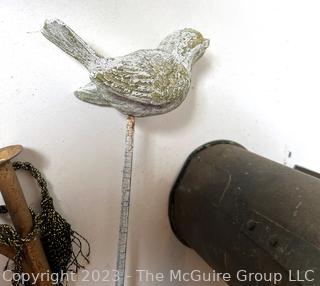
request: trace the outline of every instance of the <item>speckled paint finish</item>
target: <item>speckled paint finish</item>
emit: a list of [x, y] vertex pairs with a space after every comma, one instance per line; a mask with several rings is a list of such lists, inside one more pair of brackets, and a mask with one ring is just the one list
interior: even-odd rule
[[42, 32], [45, 37], [81, 63], [89, 70], [91, 82], [74, 93], [81, 100], [94, 104], [114, 107], [123, 114], [141, 117], [166, 113], [176, 108], [183, 102], [190, 88], [192, 66], [204, 53], [209, 44], [209, 40], [204, 38], [198, 31], [188, 28], [174, 32], [165, 38], [156, 49], [149, 49], [139, 50], [124, 56], [116, 58], [105, 58], [99, 55], [90, 47], [72, 30], [66, 24], [59, 20], [46, 20]]

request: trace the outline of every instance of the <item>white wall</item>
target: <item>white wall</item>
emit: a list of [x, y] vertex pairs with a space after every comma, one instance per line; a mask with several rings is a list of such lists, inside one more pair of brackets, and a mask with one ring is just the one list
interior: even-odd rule
[[[77, 230], [90, 240], [92, 247], [91, 263], [88, 269], [111, 269], [115, 266], [125, 125], [125, 117], [116, 111], [83, 103], [75, 98], [71, 92], [88, 82], [88, 73], [84, 68], [45, 39], [39, 31], [46, 18], [59, 18], [65, 21], [97, 50], [107, 56], [117, 56], [142, 48], [155, 47], [166, 34], [183, 27], [195, 27], [211, 40], [211, 47], [194, 68], [192, 89], [187, 99], [177, 110], [165, 115], [137, 120], [136, 129], [129, 244], [128, 270], [133, 276], [135, 269], [148, 269], [154, 272], [167, 272], [170, 268], [188, 271], [195, 268], [205, 271], [211, 270], [194, 252], [180, 244], [170, 230], [167, 215], [168, 193], [187, 155], [198, 146], [208, 141], [222, 138], [237, 141], [249, 149], [274, 160], [290, 165], [300, 164], [320, 172], [318, 151], [319, 131], [319, 81], [320, 51], [319, 28], [319, 1], [278, 0], [264, 1], [228, 0], [179, 0], [175, 1], [75, 0], [63, 1], [33, 0], [29, 1], [0, 0], [0, 82], [1, 86], [0, 105], [0, 146], [18, 143], [26, 148], [19, 159], [29, 160], [41, 169], [48, 179], [58, 207]], [[27, 191], [33, 192], [30, 178], [20, 176]], [[151, 283], [136, 283], [132, 277], [127, 285], [151, 285]], [[166, 281], [158, 285], [179, 285]], [[188, 283], [187, 285], [210, 285], [205, 283]], [[73, 285], [88, 285], [88, 282], [78, 282]], [[100, 282], [93, 285], [110, 285], [114, 284]]]

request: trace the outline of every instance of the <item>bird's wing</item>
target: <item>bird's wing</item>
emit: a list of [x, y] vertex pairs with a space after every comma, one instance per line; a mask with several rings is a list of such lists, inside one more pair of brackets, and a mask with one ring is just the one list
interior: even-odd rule
[[172, 56], [162, 51], [156, 50], [141, 50], [117, 59], [106, 70], [93, 74], [92, 78], [101, 82], [111, 91], [121, 97], [141, 103], [150, 105], [161, 106], [171, 103], [177, 99], [185, 96], [188, 91], [190, 84], [190, 75], [186, 68], [180, 64], [178, 64]]
[[88, 84], [83, 87], [80, 88], [76, 91], [74, 93], [77, 98], [83, 101], [93, 104], [103, 106], [110, 106], [110, 102], [104, 98], [104, 97], [99, 89], [94, 82], [89, 82]]

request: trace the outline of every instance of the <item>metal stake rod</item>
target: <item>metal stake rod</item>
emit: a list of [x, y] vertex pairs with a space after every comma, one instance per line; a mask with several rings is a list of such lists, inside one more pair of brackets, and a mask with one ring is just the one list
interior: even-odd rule
[[122, 178], [122, 196], [121, 203], [120, 222], [118, 243], [117, 262], [117, 273], [116, 286], [124, 286], [127, 248], [128, 230], [129, 215], [130, 199], [131, 186], [132, 170], [133, 152], [134, 142], [134, 132], [135, 118], [132, 116], [128, 116], [127, 120], [127, 124], [125, 146], [125, 157]]

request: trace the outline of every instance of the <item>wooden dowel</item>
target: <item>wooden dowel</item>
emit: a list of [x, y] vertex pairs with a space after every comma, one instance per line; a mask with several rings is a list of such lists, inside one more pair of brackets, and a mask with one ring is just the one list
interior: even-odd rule
[[5, 256], [11, 259], [13, 259], [15, 255], [15, 252], [13, 248], [4, 244], [1, 244], [0, 242], [0, 254]]
[[[33, 220], [19, 182], [10, 160], [22, 151], [22, 146], [10, 146], [5, 148], [0, 149], [0, 189], [13, 224], [21, 238], [25, 238], [33, 229]], [[50, 268], [41, 243], [40, 239], [37, 237], [25, 244], [23, 251], [24, 256], [23, 259], [24, 270], [30, 273], [39, 274], [43, 273], [50, 274]], [[35, 286], [52, 286], [52, 283], [46, 279], [41, 280], [37, 280]], [[7, 252], [8, 255], [12, 255], [11, 250], [6, 248], [2, 249]]]
[[[7, 257], [7, 258], [12, 259], [14, 258], [15, 254], [15, 252], [13, 248], [4, 244], [1, 244], [0, 242], [0, 254]], [[31, 275], [32, 271], [31, 268], [27, 265], [25, 260], [23, 260], [22, 263], [23, 271], [26, 273], [30, 273]]]

